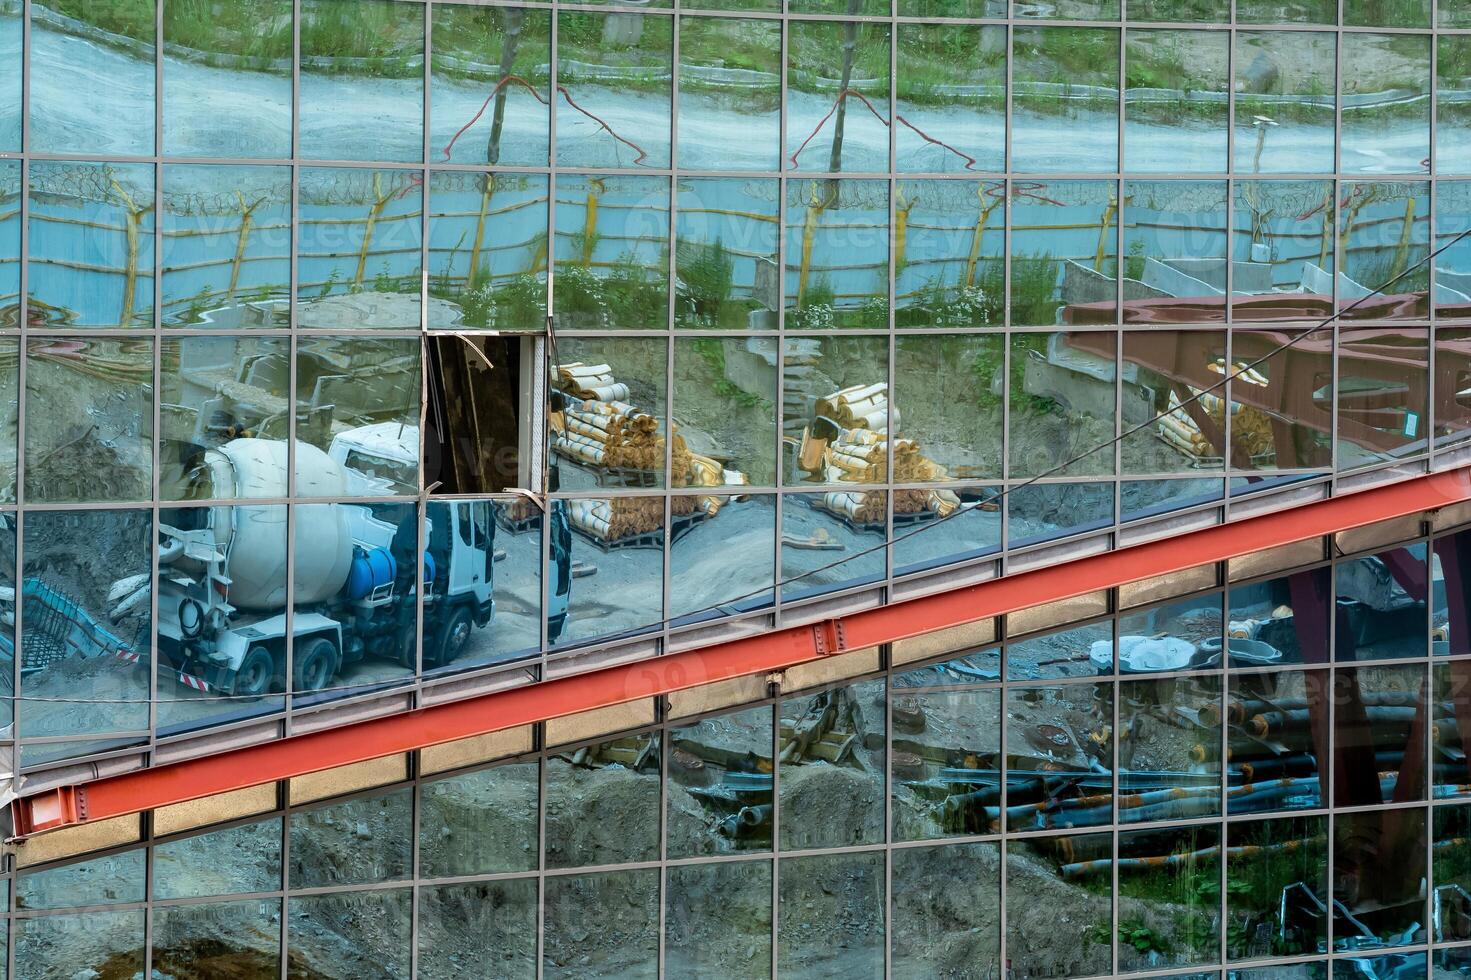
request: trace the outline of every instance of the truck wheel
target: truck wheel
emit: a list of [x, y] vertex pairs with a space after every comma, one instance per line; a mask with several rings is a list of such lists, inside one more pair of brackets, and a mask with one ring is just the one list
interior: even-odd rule
[[294, 690], [299, 692], [320, 690], [330, 685], [336, 666], [336, 649], [332, 641], [324, 637], [318, 637], [307, 642], [295, 655], [293, 669]]
[[236, 673], [233, 694], [243, 696], [261, 696], [268, 693], [276, 670], [275, 659], [269, 650], [262, 646], [253, 646], [248, 649]]
[[468, 644], [473, 626], [473, 617], [470, 608], [462, 605], [452, 611], [438, 634], [436, 645], [436, 664], [441, 666], [450, 664], [461, 656]]

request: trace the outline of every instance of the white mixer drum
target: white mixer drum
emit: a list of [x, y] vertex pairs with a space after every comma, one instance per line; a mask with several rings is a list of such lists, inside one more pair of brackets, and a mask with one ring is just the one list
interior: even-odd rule
[[[217, 507], [213, 516], [217, 544], [228, 551], [229, 601], [239, 608], [265, 611], [283, 608], [286, 600], [285, 573], [286, 506], [276, 505]], [[342, 506], [335, 504], [298, 505], [295, 532], [296, 545], [295, 598], [298, 603], [318, 603], [335, 595], [344, 583], [352, 561], [352, 542]], [[287, 497], [288, 491], [286, 476], [287, 444], [281, 440], [238, 439], [207, 453], [215, 498]], [[314, 446], [298, 442], [295, 461], [298, 494], [336, 497], [346, 493], [345, 477], [339, 465]]]

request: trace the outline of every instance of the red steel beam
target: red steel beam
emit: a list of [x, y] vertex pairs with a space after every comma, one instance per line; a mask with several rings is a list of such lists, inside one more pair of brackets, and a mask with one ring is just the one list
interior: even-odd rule
[[779, 671], [840, 652], [886, 643], [1273, 547], [1471, 499], [1471, 467], [1414, 479], [1063, 563], [832, 619], [458, 701], [54, 789], [11, 803], [15, 836], [131, 814], [376, 758], [700, 686], [724, 679]]

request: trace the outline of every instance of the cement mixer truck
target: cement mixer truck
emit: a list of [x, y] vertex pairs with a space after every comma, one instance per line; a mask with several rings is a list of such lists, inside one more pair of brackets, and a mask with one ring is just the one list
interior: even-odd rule
[[[249, 696], [287, 689], [287, 604], [291, 604], [291, 691], [312, 691], [332, 686], [343, 666], [374, 656], [414, 667], [416, 630], [414, 569], [419, 532], [401, 505], [331, 503], [295, 505], [294, 601], [288, 600], [284, 555], [287, 509], [279, 504], [237, 504], [186, 510], [190, 527], [159, 525], [158, 626], [159, 657], [177, 672], [180, 683], [199, 690]], [[467, 647], [475, 629], [489, 626], [495, 613], [493, 581], [494, 521], [489, 500], [436, 502], [425, 520], [423, 658], [425, 668], [453, 662]], [[287, 495], [287, 442], [243, 437], [205, 451], [200, 490], [213, 499], [283, 498]], [[338, 446], [329, 453], [299, 441], [294, 455], [298, 495], [338, 497], [363, 494], [362, 476], [345, 467]], [[559, 569], [554, 542], [551, 616], [558, 632], [565, 615], [571, 568]], [[418, 450], [416, 432], [411, 441], [395, 439], [399, 453]], [[355, 439], [348, 431], [346, 445], [385, 441]], [[384, 459], [379, 472], [406, 461]]]

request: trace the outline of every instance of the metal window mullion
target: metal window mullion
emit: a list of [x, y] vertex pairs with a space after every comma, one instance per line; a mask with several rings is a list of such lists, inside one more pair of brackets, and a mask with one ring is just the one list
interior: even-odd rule
[[535, 929], [535, 946], [536, 950], [535, 975], [538, 980], [543, 977], [544, 970], [546, 909], [547, 791], [547, 756], [545, 742], [545, 724], [533, 724], [533, 733], [537, 741], [536, 758], [538, 782], [537, 831], [537, 860], [536, 875], [538, 895], [537, 918]]
[[[17, 390], [15, 496], [18, 509], [14, 513], [14, 588], [18, 597], [22, 593], [24, 577], [24, 511], [19, 509], [25, 500], [26, 391], [28, 350], [27, 327], [29, 316], [29, 279], [28, 272], [30, 195], [29, 190], [30, 159], [24, 155], [30, 144], [30, 103], [31, 0], [22, 0], [21, 121], [22, 155], [20, 160], [19, 245], [18, 289]], [[18, 740], [24, 720], [19, 696], [23, 694], [22, 682], [24, 601], [15, 601], [13, 605], [12, 639], [15, 653], [11, 662], [10, 743], [8, 747], [9, 779], [18, 782], [21, 763]], [[7, 925], [6, 976], [15, 977], [16, 924], [12, 919]], [[7, 910], [14, 908], [16, 900], [14, 884], [9, 882]], [[5, 861], [8, 870], [14, 871], [15, 858]]]
[[[784, 543], [783, 538], [785, 503], [790, 485], [786, 466], [785, 429], [785, 401], [787, 386], [785, 359], [787, 347], [786, 293], [787, 229], [787, 178], [781, 175], [787, 166], [788, 78], [790, 51], [790, 22], [784, 18], [780, 25], [780, 42], [777, 176], [775, 182], [777, 195], [776, 204], [776, 356], [777, 390], [776, 396], [775, 485], [782, 490], [776, 494], [773, 568], [772, 625], [775, 630], [781, 628], [783, 620]], [[776, 970], [776, 954], [775, 921], [773, 917], [772, 954], [772, 976]], [[776, 898], [777, 862], [773, 856], [772, 864], [773, 902]], [[788, 0], [780, 0], [783, 12], [787, 12]]]
[[771, 864], [770, 949], [770, 977], [775, 980], [779, 977], [780, 925], [780, 875], [783, 861], [780, 857], [783, 850], [781, 838], [782, 829], [781, 814], [781, 717], [782, 695], [781, 686], [783, 675], [778, 673], [768, 686], [774, 698], [770, 710], [772, 756], [772, 845]]
[[[148, 690], [146, 709], [147, 718], [149, 761], [157, 741], [160, 701], [159, 669], [161, 665], [156, 636], [159, 622], [159, 564], [157, 538], [160, 521], [161, 471], [163, 462], [162, 419], [162, 301], [164, 185], [163, 145], [164, 61], [164, 0], [154, 0], [154, 152], [158, 162], [153, 165], [152, 266], [149, 284], [151, 290], [152, 376], [151, 496], [150, 523], [148, 531], [149, 595], [150, 615], [147, 638]], [[152, 948], [151, 937], [152, 917], [150, 913], [146, 925], [147, 950], [144, 966], [144, 977], [151, 977]]]

